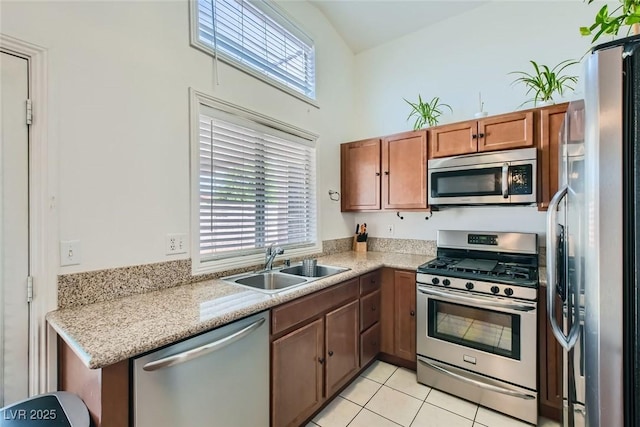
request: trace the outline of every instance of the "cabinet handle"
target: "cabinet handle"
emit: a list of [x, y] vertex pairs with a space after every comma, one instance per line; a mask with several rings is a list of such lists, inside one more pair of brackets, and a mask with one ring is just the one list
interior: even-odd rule
[[477, 139], [478, 136], [476, 134], [472, 134], [472, 139]]
[[410, 311], [410, 316], [413, 316], [411, 317], [415, 316], [415, 311], [413, 310]]
[[318, 360], [320, 364], [323, 364], [325, 360], [324, 358], [319, 358]]
[[384, 174], [388, 176], [389, 175], [389, 171], [385, 171]]
[[378, 172], [377, 171], [375, 175], [377, 176], [380, 176], [380, 173]]
[[330, 350], [328, 353], [328, 354], [330, 357], [333, 356], [334, 352]]
[[486, 135], [483, 133], [479, 133], [478, 136], [480, 138], [482, 138]]
[[371, 308], [372, 311], [376, 311], [376, 306], [374, 305], [372, 305]]

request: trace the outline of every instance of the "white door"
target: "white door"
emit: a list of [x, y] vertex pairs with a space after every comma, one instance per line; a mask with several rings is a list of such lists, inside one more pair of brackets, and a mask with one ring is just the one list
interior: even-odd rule
[[29, 305], [27, 301], [27, 278], [29, 274], [29, 218], [28, 155], [29, 151], [28, 126], [26, 120], [26, 101], [28, 97], [28, 63], [26, 59], [2, 52], [0, 60], [1, 73], [0, 78], [0, 129], [0, 193], [1, 197], [0, 214], [0, 407], [28, 397], [28, 373]]

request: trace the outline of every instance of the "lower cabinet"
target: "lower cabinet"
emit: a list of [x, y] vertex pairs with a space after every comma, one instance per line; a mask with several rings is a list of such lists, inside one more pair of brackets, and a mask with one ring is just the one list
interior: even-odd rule
[[359, 279], [356, 278], [284, 304], [272, 310], [272, 340], [271, 347], [272, 369], [271, 394], [272, 404], [271, 414], [273, 427], [298, 426], [308, 418], [329, 398], [356, 375], [360, 369], [359, 286]]
[[415, 370], [416, 366], [416, 281], [415, 271], [394, 270], [383, 268], [381, 295], [381, 359]]
[[[551, 329], [551, 326], [547, 317], [547, 286], [540, 286], [538, 293], [538, 361], [539, 383], [539, 414], [545, 417], [553, 420], [560, 421], [562, 414], [563, 395], [562, 372], [562, 362], [563, 352], [562, 348], [555, 338]], [[561, 310], [562, 304], [559, 298], [556, 304], [557, 309], [555, 314], [561, 325]]]

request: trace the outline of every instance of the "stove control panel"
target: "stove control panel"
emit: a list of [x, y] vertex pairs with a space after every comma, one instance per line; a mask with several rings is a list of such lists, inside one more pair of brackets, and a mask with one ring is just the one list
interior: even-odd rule
[[533, 287], [508, 285], [499, 283], [482, 281], [476, 280], [472, 282], [467, 279], [452, 277], [440, 277], [426, 273], [417, 273], [416, 280], [418, 284], [434, 285], [439, 287], [462, 290], [467, 292], [487, 294], [509, 298], [514, 298], [535, 301], [537, 300], [537, 288]]

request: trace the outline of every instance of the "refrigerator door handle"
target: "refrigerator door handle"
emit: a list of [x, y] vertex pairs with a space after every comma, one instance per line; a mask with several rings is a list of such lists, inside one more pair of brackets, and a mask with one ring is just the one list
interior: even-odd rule
[[574, 346], [577, 340], [579, 332], [579, 323], [574, 322], [571, 327], [569, 334], [565, 336], [564, 332], [557, 322], [554, 315], [556, 310], [555, 303], [555, 292], [557, 279], [556, 274], [557, 262], [556, 258], [557, 248], [557, 213], [558, 206], [561, 201], [567, 194], [569, 186], [565, 185], [554, 195], [549, 205], [547, 212], [547, 230], [546, 241], [547, 251], [546, 255], [547, 261], [547, 315], [552, 328], [552, 331], [556, 339], [564, 349], [569, 350]]

